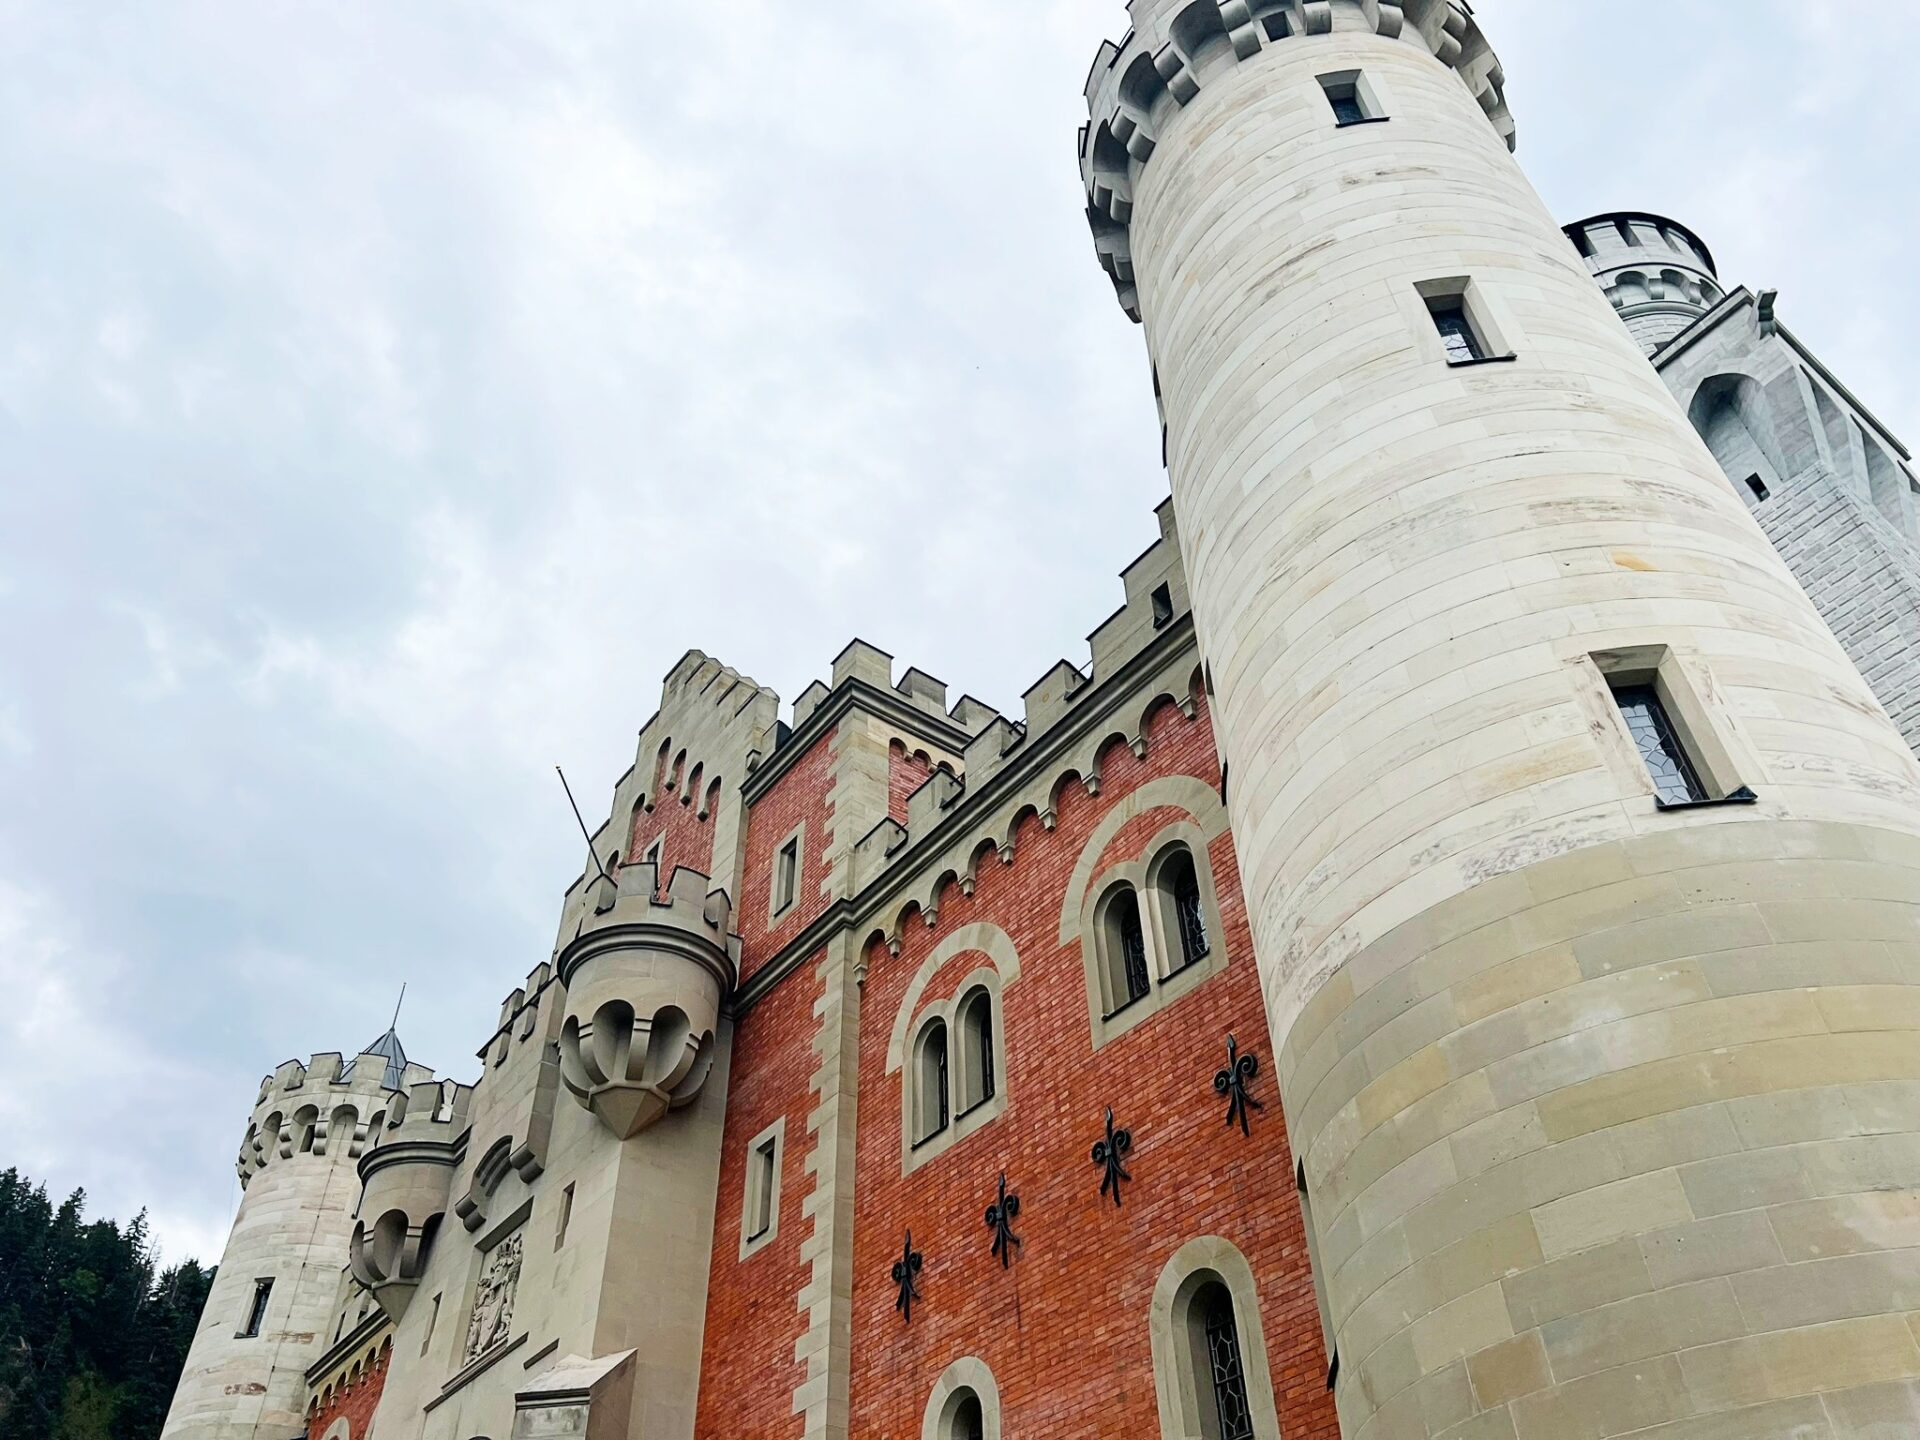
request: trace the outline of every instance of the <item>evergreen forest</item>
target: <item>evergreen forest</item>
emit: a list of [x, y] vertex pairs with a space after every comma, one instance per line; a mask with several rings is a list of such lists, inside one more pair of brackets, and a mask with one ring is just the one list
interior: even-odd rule
[[85, 1192], [77, 1191], [56, 1206], [43, 1188], [10, 1168], [0, 1173], [0, 1440], [152, 1440], [157, 1437], [214, 1273], [191, 1259], [158, 1272], [144, 1212], [128, 1224], [85, 1218]]

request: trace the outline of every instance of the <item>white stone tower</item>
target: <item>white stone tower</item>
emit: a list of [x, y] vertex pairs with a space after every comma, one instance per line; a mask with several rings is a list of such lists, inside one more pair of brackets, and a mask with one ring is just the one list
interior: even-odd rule
[[1149, 344], [1193, 609], [1209, 671], [1237, 846], [1350, 1438], [1909, 1435], [1919, 1428], [1920, 1080], [1920, 767], [1514, 163], [1500, 67], [1466, 6], [1446, 0], [1132, 0], [1132, 31], [1095, 60], [1080, 154], [1099, 255]]
[[391, 1030], [343, 1068], [340, 1054], [318, 1054], [306, 1065], [290, 1060], [264, 1081], [237, 1161], [244, 1194], [162, 1432], [163, 1440], [287, 1440], [305, 1429], [305, 1370], [324, 1353], [361, 1186], [356, 1162], [401, 1089], [431, 1079], [431, 1070], [408, 1063], [397, 1036]]

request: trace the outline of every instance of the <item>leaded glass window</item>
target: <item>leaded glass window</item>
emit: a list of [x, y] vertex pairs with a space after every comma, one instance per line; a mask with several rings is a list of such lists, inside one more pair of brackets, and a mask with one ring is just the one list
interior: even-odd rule
[[1211, 952], [1197, 874], [1192, 859], [1183, 856], [1173, 868], [1172, 895], [1183, 965], [1196, 964]]
[[1130, 891], [1116, 901], [1116, 922], [1126, 989], [1125, 1003], [1130, 1003], [1145, 996], [1150, 991], [1144, 932], [1137, 897]]
[[1435, 323], [1444, 342], [1449, 363], [1454, 364], [1468, 363], [1484, 359], [1485, 353], [1468, 317], [1463, 303], [1454, 302], [1434, 305], [1432, 311]]
[[1211, 1372], [1212, 1393], [1220, 1440], [1253, 1440], [1254, 1432], [1247, 1395], [1244, 1367], [1231, 1296], [1223, 1286], [1213, 1285], [1202, 1298], [1205, 1305], [1205, 1345]]
[[1662, 801], [1670, 805], [1707, 800], [1708, 794], [1653, 685], [1621, 686], [1613, 694]]

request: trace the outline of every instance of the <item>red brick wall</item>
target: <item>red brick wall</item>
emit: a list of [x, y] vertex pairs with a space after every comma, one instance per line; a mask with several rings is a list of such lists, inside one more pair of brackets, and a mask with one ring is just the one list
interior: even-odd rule
[[[812, 1103], [814, 1008], [823, 991], [816, 960], [811, 958], [743, 1016], [735, 1033], [718, 1194], [696, 1434], [702, 1438], [798, 1436], [802, 1424], [792, 1409], [793, 1392], [805, 1374], [792, 1352], [806, 1325], [795, 1298], [811, 1274], [799, 1251], [812, 1226], [800, 1207], [813, 1186], [805, 1168], [810, 1141], [806, 1126]], [[777, 1234], [744, 1262], [739, 1257], [748, 1144], [784, 1115], [786, 1121]]]
[[[742, 937], [742, 981], [822, 913], [827, 903], [820, 890], [827, 872], [823, 859], [828, 827], [827, 793], [831, 782], [831, 735], [823, 735], [748, 809], [742, 891], [735, 905], [736, 925]], [[769, 923], [771, 880], [777, 851], [803, 820], [806, 827], [801, 850], [801, 865], [795, 905]]]
[[889, 817], [897, 823], [905, 824], [908, 814], [909, 797], [931, 776], [932, 764], [926, 751], [910, 752], [902, 742], [895, 740], [889, 746]]
[[[656, 840], [662, 840], [658, 881], [663, 891], [676, 868], [685, 867], [700, 871], [720, 886], [731, 885], [731, 876], [713, 876], [712, 854], [714, 821], [711, 812], [701, 818], [704, 794], [683, 800], [669, 794], [661, 797], [654, 812], [639, 810], [634, 816], [625, 859], [629, 864], [643, 859]], [[703, 789], [709, 783], [703, 778]]]
[[334, 1388], [329, 1402], [310, 1413], [306, 1434], [309, 1440], [321, 1440], [336, 1421], [344, 1416], [349, 1422], [348, 1440], [363, 1440], [381, 1394], [392, 1351], [390, 1338], [382, 1347], [374, 1364], [362, 1373], [356, 1382]]
[[[1071, 870], [1094, 826], [1118, 799], [1151, 777], [1185, 772], [1218, 786], [1218, 768], [1204, 707], [1194, 722], [1167, 706], [1151, 721], [1147, 762], [1120, 746], [1107, 753], [1099, 798], [1074, 782], [1062, 794], [1056, 831], [1025, 823], [1011, 868], [989, 859], [972, 898], [950, 889], [933, 930], [910, 923], [898, 958], [876, 946], [862, 1002], [854, 1282], [853, 1436], [917, 1437], [930, 1389], [952, 1360], [974, 1353], [994, 1370], [1008, 1436], [1159, 1435], [1147, 1312], [1166, 1260], [1190, 1238], [1217, 1234], [1239, 1247], [1257, 1275], [1270, 1370], [1287, 1440], [1335, 1440], [1338, 1435], [1284, 1126], [1232, 843], [1224, 837], [1211, 848], [1230, 963], [1221, 975], [1093, 1054], [1080, 945], [1058, 945], [1058, 915]], [[953, 929], [985, 919], [1006, 929], [1021, 957], [1022, 975], [1005, 997], [1007, 1113], [903, 1179], [899, 1076], [886, 1073], [886, 1046], [908, 983], [924, 958]], [[1224, 1104], [1211, 1088], [1230, 1030], [1262, 1060], [1251, 1140], [1224, 1128]], [[1135, 1138], [1122, 1210], [1102, 1198], [1090, 1153], [1108, 1104]], [[990, 1260], [983, 1216], [1002, 1168], [1024, 1206], [1017, 1228], [1025, 1243], [1010, 1272]], [[890, 1271], [909, 1226], [926, 1261], [911, 1327], [897, 1315]], [[1101, 866], [1133, 858], [1150, 835], [1184, 812], [1160, 810], [1135, 818], [1115, 840]], [[927, 998], [948, 995], [981, 958], [969, 953], [952, 959], [927, 989]]]

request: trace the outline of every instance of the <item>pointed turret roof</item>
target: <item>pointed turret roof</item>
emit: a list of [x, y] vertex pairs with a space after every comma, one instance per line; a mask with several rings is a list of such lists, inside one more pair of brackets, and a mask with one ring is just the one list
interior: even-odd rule
[[[383, 1082], [386, 1089], [397, 1091], [403, 1088], [404, 1077], [408, 1062], [404, 1048], [394, 1028], [390, 1029], [363, 1049], [362, 1054], [380, 1056], [386, 1061]], [[343, 1081], [350, 1078], [359, 1057], [355, 1057], [342, 1071], [340, 1077]]]

